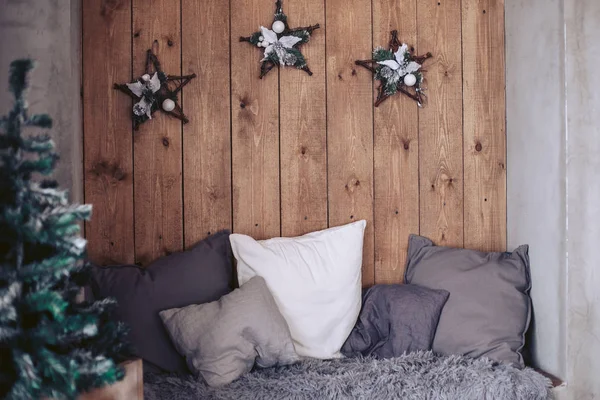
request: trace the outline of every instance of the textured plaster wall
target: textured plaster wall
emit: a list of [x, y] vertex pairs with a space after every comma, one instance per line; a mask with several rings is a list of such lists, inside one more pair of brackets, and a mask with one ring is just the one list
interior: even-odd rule
[[600, 0], [506, 0], [507, 72], [508, 212], [508, 239], [510, 247], [522, 242], [529, 242], [531, 250], [533, 289], [532, 294], [536, 315], [533, 339], [533, 358], [540, 367], [566, 380], [566, 386], [556, 389], [557, 399], [589, 400], [600, 399], [600, 246], [598, 242], [600, 235], [600, 105]]
[[523, 243], [530, 244], [530, 258], [532, 266], [532, 295], [534, 307], [533, 336], [533, 360], [549, 372], [562, 377], [565, 373], [564, 328], [564, 309], [566, 262], [566, 237], [565, 134], [564, 47], [562, 7], [562, 0], [506, 0], [507, 118], [507, 163], [508, 173], [507, 212], [508, 248], [514, 248]]
[[55, 176], [63, 187], [71, 189], [72, 198], [78, 202], [83, 198], [82, 165], [81, 105], [80, 92], [80, 20], [80, 0], [0, 0], [0, 114], [4, 115], [12, 103], [11, 97], [7, 95], [7, 86], [9, 63], [16, 58], [29, 57], [35, 59], [39, 64], [32, 77], [29, 99], [31, 113], [47, 113], [55, 120], [51, 134], [57, 145], [61, 158]]

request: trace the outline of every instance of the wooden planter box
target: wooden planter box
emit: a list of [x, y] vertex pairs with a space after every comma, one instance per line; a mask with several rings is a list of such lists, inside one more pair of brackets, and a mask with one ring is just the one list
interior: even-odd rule
[[126, 362], [123, 364], [126, 374], [123, 380], [113, 385], [97, 389], [91, 392], [84, 394], [79, 397], [79, 400], [143, 400], [143, 368], [141, 359]]

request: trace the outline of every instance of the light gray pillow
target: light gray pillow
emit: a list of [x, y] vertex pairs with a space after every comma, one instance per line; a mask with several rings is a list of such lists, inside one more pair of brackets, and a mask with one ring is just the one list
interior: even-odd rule
[[484, 252], [435, 246], [428, 238], [412, 235], [409, 240], [408, 255], [405, 282], [450, 292], [450, 296], [442, 311], [433, 343], [433, 351], [444, 355], [457, 354], [466, 355], [474, 358], [485, 356], [496, 361], [508, 363], [522, 368], [524, 364], [521, 352], [525, 342], [525, 334], [529, 325], [531, 313], [531, 304], [529, 292], [531, 286], [527, 245], [520, 246], [513, 252]]
[[185, 357], [190, 370], [197, 374], [201, 374], [209, 386], [221, 386], [229, 383], [251, 370], [255, 363], [260, 367], [291, 364], [298, 360], [288, 327], [262, 277], [254, 277], [240, 288], [214, 302], [163, 311], [159, 313], [167, 329], [178, 352]]

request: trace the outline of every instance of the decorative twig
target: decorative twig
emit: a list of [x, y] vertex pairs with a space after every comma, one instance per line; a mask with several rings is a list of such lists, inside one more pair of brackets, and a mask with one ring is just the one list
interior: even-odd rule
[[363, 67], [369, 70], [374, 73], [376, 72], [376, 71], [372, 64], [377, 63], [375, 60], [358, 60], [354, 62], [356, 63], [355, 64]]
[[262, 79], [271, 69], [275, 67], [275, 63], [269, 60], [262, 62], [261, 65], [261, 72], [259, 78]]
[[[190, 122], [177, 102], [177, 95], [190, 81], [196, 77], [195, 73], [184, 75], [167, 75], [162, 71], [160, 61], [150, 48], [146, 53], [146, 58], [144, 67], [145, 75], [156, 74], [160, 83], [160, 88], [156, 89], [157, 86], [152, 86], [148, 83], [152, 78], [142, 76], [129, 85], [137, 91], [134, 93], [127, 84], [114, 84], [113, 88], [126, 94], [137, 102], [134, 107], [134, 112], [132, 113], [134, 130], [137, 130], [141, 124], [151, 118], [155, 111], [159, 110], [180, 120], [184, 123]], [[169, 82], [174, 82], [174, 88], [170, 87]], [[158, 83], [154, 81], [154, 85]]]
[[284, 33], [296, 32], [301, 31], [306, 31], [310, 34], [312, 34], [313, 31], [320, 28], [320, 24], [316, 24], [314, 25], [313, 25], [305, 27], [301, 27], [292, 29], [288, 29], [287, 31], [284, 31]]
[[[426, 71], [421, 68], [422, 64], [433, 55], [429, 52], [421, 56], [413, 56], [410, 51], [405, 50], [408, 46], [401, 43], [398, 38], [398, 34], [397, 30], [392, 30], [389, 45], [389, 51], [377, 49], [373, 52], [373, 57], [378, 59], [360, 60], [356, 60], [355, 64], [361, 66], [375, 74], [375, 78], [381, 82], [378, 91], [376, 100], [373, 106], [377, 107], [390, 96], [397, 92], [402, 93], [418, 103], [421, 107], [423, 103], [423, 90], [420, 85], [423, 81], [423, 77], [422, 73]], [[401, 47], [403, 48], [402, 54], [398, 53]], [[418, 64], [415, 68], [415, 63]]]
[[300, 45], [308, 42], [313, 31], [321, 27], [317, 24], [295, 28], [290, 28], [287, 21], [287, 16], [283, 13], [282, 0], [276, 0], [275, 7], [274, 19], [270, 28], [261, 26], [261, 30], [249, 36], [243, 36], [239, 37], [239, 42], [247, 42], [259, 48], [264, 48], [264, 56], [261, 61], [260, 76], [261, 80], [267, 74], [276, 66], [294, 66], [312, 76], [312, 72], [306, 64], [306, 60], [299, 50]]

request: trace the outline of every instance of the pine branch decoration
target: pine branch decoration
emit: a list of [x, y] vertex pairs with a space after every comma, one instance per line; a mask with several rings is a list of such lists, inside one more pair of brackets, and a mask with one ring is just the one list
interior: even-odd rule
[[281, 0], [276, 0], [275, 7], [274, 20], [272, 24], [271, 29], [261, 26], [259, 31], [247, 37], [240, 37], [240, 42], [248, 42], [255, 46], [265, 48], [264, 52], [264, 56], [261, 61], [260, 78], [261, 79], [276, 66], [293, 66], [304, 71], [312, 77], [312, 72], [309, 68], [305, 58], [299, 49], [301, 45], [309, 42], [311, 34], [321, 26], [318, 24], [304, 27], [290, 28], [287, 21], [287, 16], [284, 14]]
[[9, 88], [15, 99], [14, 106], [7, 116], [0, 118], [0, 241], [0, 398], [13, 399], [75, 399], [79, 393], [120, 380], [125, 372], [116, 364], [119, 357], [129, 354], [129, 349], [123, 340], [126, 331], [124, 326], [110, 319], [115, 302], [108, 300], [93, 303], [77, 302], [76, 298], [86, 278], [87, 265], [84, 261], [86, 241], [79, 236], [79, 221], [90, 219], [92, 206], [69, 204], [67, 193], [57, 188], [56, 182], [43, 178], [53, 173], [58, 157], [50, 136], [46, 134], [25, 137], [20, 133], [26, 128], [50, 129], [53, 121], [46, 115], [29, 115], [25, 97], [28, 75], [34, 66], [31, 60], [16, 60], [10, 66]]
[[392, 30], [388, 50], [381, 47], [374, 48], [372, 59], [368, 60], [358, 60], [354, 63], [371, 71], [374, 75], [374, 79], [380, 81], [377, 98], [375, 102], [375, 107], [379, 106], [387, 98], [399, 92], [416, 101], [420, 108], [424, 102], [424, 89], [422, 85], [424, 81], [424, 76], [421, 67], [426, 60], [432, 57], [432, 53], [428, 53], [422, 56], [416, 56], [412, 54], [413, 49], [409, 49], [408, 44], [403, 44], [398, 40], [397, 31]]

